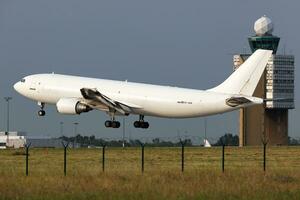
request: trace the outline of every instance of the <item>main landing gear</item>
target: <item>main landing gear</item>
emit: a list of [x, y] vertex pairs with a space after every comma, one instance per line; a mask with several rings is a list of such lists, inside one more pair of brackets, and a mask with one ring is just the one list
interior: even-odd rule
[[119, 128], [120, 126], [120, 122], [119, 121], [115, 121], [115, 118], [114, 113], [109, 114], [111, 115], [111, 120], [109, 120], [105, 121], [105, 127], [108, 128]]
[[38, 102], [39, 107], [40, 105], [41, 110], [38, 111], [38, 115], [41, 116], [45, 116], [46, 112], [44, 110], [45, 103], [41, 102]]
[[141, 128], [145, 129], [149, 128], [149, 123], [145, 121], [144, 120], [144, 116], [142, 115], [139, 116], [139, 121], [135, 121], [134, 123], [134, 127], [137, 128]]
[[112, 120], [108, 120], [106, 121], [105, 122], [105, 127], [108, 128], [119, 128], [120, 127], [120, 123], [121, 122]]
[[[105, 121], [105, 127], [108, 128], [119, 128], [121, 124], [120, 123], [120, 122], [115, 120], [114, 113], [112, 113], [111, 116], [111, 120], [109, 120]], [[139, 120], [134, 122], [134, 124], [133, 124], [135, 128], [140, 128], [145, 129], [149, 128], [149, 123], [145, 121], [144, 122], [144, 117], [145, 116], [141, 115], [139, 116]]]

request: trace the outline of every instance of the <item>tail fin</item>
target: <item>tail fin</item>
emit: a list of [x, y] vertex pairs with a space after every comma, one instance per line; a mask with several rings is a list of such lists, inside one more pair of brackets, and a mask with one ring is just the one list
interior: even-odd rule
[[263, 73], [267, 63], [272, 53], [272, 51], [270, 50], [266, 50], [258, 49], [247, 59], [245, 63], [244, 63], [232, 74], [222, 83], [219, 85], [213, 88], [208, 90], [209, 91], [230, 94], [240, 94], [250, 96], [252, 96]]

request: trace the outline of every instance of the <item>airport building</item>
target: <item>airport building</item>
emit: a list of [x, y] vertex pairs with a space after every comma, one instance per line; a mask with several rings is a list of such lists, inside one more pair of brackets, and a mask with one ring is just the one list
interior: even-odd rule
[[[41, 137], [29, 137], [25, 135], [28, 135], [24, 132], [9, 132], [9, 134], [6, 133], [8, 132], [0, 131], [0, 149], [13, 148], [24, 148], [26, 143], [31, 145], [29, 146], [37, 148], [43, 148], [47, 147], [48, 148], [61, 148], [63, 140], [59, 138]], [[70, 147], [75, 147], [77, 148], [81, 146], [77, 143], [73, 144], [74, 143], [70, 144]]]
[[[264, 49], [273, 50], [273, 54], [270, 58], [265, 71], [254, 93], [254, 96], [266, 99], [266, 103], [263, 105], [259, 105], [247, 108], [241, 109], [239, 117], [239, 142], [240, 146], [257, 145], [261, 145], [263, 141], [271, 145], [288, 145], [288, 109], [294, 109], [294, 55], [278, 55], [277, 52], [280, 38], [272, 34], [274, 25], [268, 17], [264, 16], [255, 21], [254, 28], [256, 35], [248, 38], [248, 40], [252, 53], [258, 49]], [[238, 68], [251, 54], [238, 54], [233, 56], [233, 60], [234, 70]]]
[[7, 147], [12, 148], [20, 148], [24, 147], [26, 143], [26, 139], [25, 137], [26, 133], [22, 132], [8, 132], [8, 135], [7, 132], [0, 132], [0, 149], [6, 149]]

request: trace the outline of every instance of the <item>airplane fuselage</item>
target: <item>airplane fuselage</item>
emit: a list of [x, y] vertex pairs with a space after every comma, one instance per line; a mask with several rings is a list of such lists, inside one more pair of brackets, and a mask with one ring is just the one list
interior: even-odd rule
[[[207, 91], [174, 87], [129, 82], [125, 81], [119, 81], [100, 79], [54, 74], [39, 74], [26, 77], [14, 85], [15, 89], [24, 96], [35, 101], [42, 102], [48, 104], [56, 104], [61, 98], [77, 98], [80, 100], [84, 101], [83, 97], [80, 91], [81, 88], [93, 88], [115, 100], [121, 102], [128, 102], [133, 105], [138, 105], [138, 108], [134, 107], [132, 114], [147, 115], [152, 116], [172, 118], [183, 118], [204, 116], [227, 112], [241, 107], [239, 106], [232, 107], [226, 104], [226, 100], [234, 95], [218, 93]], [[259, 98], [249, 97], [258, 103], [262, 103]], [[108, 111], [107, 107], [103, 106], [100, 110]], [[252, 102], [247, 105], [244, 104], [243, 107], [255, 104]]]

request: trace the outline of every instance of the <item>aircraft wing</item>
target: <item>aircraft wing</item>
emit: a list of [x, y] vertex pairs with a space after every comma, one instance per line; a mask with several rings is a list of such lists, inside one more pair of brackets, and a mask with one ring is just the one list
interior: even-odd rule
[[107, 96], [100, 92], [95, 88], [83, 88], [79, 90], [81, 91], [81, 93], [84, 98], [84, 99], [89, 100], [89, 103], [88, 104], [92, 107], [102, 110], [103, 110], [103, 106], [109, 109], [110, 110], [115, 111], [123, 115], [130, 115], [128, 114], [132, 113], [133, 109], [138, 109], [142, 108], [140, 106], [125, 102], [121, 102], [113, 99]]

